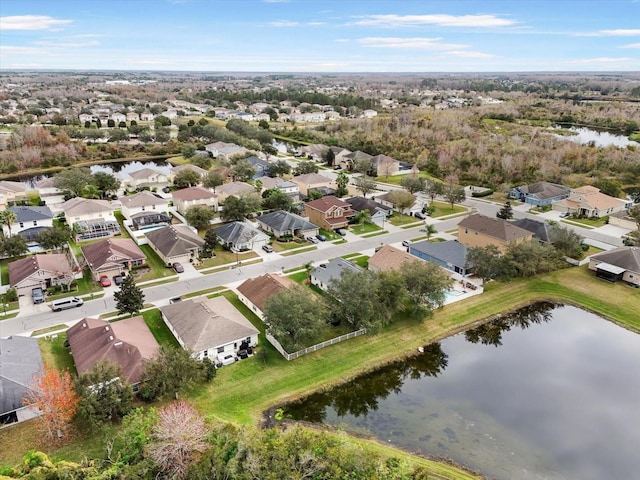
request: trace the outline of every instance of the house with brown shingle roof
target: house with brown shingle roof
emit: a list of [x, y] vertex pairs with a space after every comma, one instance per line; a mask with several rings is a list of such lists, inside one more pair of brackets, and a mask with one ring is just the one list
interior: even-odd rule
[[104, 320], [89, 318], [84, 318], [66, 331], [67, 337], [78, 374], [89, 373], [95, 364], [102, 361], [110, 362], [121, 367], [124, 379], [128, 383], [135, 386], [142, 380], [145, 367], [145, 361], [153, 359], [160, 347], [145, 322], [142, 316], [138, 316], [110, 323]]
[[311, 174], [306, 174], [295, 176], [291, 179], [292, 182], [298, 185], [300, 193], [308, 197], [310, 190], [315, 190], [325, 188], [330, 188], [334, 189], [338, 187], [333, 180], [317, 173], [309, 173]]
[[310, 222], [326, 230], [332, 230], [347, 227], [349, 220], [355, 215], [355, 211], [352, 209], [350, 204], [334, 196], [326, 196], [319, 199], [304, 204], [305, 214], [309, 219]]
[[633, 203], [629, 200], [624, 200], [609, 196], [603, 193], [597, 188], [593, 186], [585, 186], [571, 190], [569, 197], [554, 203], [553, 206], [554, 210], [566, 212], [582, 217], [603, 217], [615, 213], [624, 211], [630, 208]]
[[188, 300], [160, 307], [164, 322], [182, 347], [192, 352], [194, 356], [200, 360], [207, 358], [214, 360], [218, 356], [237, 353], [241, 344], [245, 342], [252, 347], [257, 345], [259, 331], [223, 296], [210, 299], [202, 298]]
[[203, 187], [198, 186], [181, 189], [172, 192], [173, 203], [177, 211], [183, 214], [192, 206], [204, 206], [217, 209], [218, 203], [218, 195]]
[[220, 186], [216, 187], [216, 193], [218, 196], [218, 200], [219, 204], [223, 204], [226, 199], [230, 196], [234, 196], [239, 197], [256, 193], [255, 187], [247, 183], [243, 182], [233, 181]]
[[16, 289], [18, 295], [31, 295], [32, 289], [38, 287], [44, 290], [55, 285], [69, 285], [74, 278], [73, 271], [66, 254], [38, 254], [31, 257], [25, 258], [8, 263], [9, 277], [9, 283], [11, 287]]
[[111, 276], [123, 274], [128, 269], [142, 265], [146, 262], [146, 257], [139, 247], [132, 239], [124, 238], [111, 238], [80, 247], [87, 265], [90, 267], [93, 278], [97, 281], [103, 275]]
[[147, 190], [142, 191], [131, 195], [127, 195], [120, 198], [121, 204], [121, 213], [126, 219], [130, 219], [135, 215], [142, 212], [153, 213], [166, 213], [168, 205], [168, 200]]
[[238, 294], [238, 298], [254, 312], [260, 319], [264, 320], [264, 306], [269, 298], [287, 288], [290, 288], [296, 284], [290, 277], [268, 274], [266, 274], [259, 277], [251, 278], [247, 280], [237, 287]]
[[479, 214], [474, 214], [463, 219], [458, 225], [458, 241], [463, 244], [469, 247], [484, 247], [490, 245], [495, 245], [503, 254], [508, 244], [512, 242], [523, 242], [530, 241], [533, 237], [533, 233], [504, 220], [490, 217]]
[[401, 270], [406, 263], [417, 262], [422, 262], [423, 260], [403, 250], [401, 250], [390, 245], [383, 245], [368, 260], [368, 269], [375, 272], [385, 272]]
[[204, 245], [205, 241], [187, 225], [181, 224], [177, 225], [171, 225], [153, 230], [145, 234], [149, 245], [158, 255], [162, 259], [166, 266], [170, 267], [174, 263], [188, 263], [198, 258], [201, 251]]
[[606, 280], [613, 281], [622, 280], [636, 287], [640, 287], [640, 247], [625, 246], [597, 254], [590, 257], [589, 269], [595, 271], [597, 276]]

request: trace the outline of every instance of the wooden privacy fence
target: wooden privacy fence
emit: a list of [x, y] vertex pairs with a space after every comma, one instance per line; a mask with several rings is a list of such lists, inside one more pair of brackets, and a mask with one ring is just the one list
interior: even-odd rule
[[267, 339], [272, 345], [285, 359], [289, 361], [331, 345], [362, 335], [366, 333], [366, 329], [365, 328], [346, 334], [306, 348], [293, 353], [287, 353], [275, 337], [272, 336], [269, 331], [265, 332], [265, 335]]

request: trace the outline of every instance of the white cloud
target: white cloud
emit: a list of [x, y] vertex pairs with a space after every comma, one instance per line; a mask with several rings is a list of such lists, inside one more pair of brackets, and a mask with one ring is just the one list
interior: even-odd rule
[[452, 56], [460, 58], [495, 58], [496, 56], [492, 54], [482, 53], [484, 52], [462, 51], [448, 51], [444, 52], [447, 56]]
[[640, 48], [640, 43], [631, 43], [633, 44], [628, 44], [618, 47], [621, 48], [632, 48], [630, 49]]
[[390, 27], [400, 27], [430, 25], [436, 25], [450, 27], [497, 27], [510, 26], [518, 23], [513, 20], [498, 17], [494, 15], [467, 15], [457, 16], [444, 14], [422, 15], [403, 15], [389, 14], [387, 15], [369, 15], [355, 22], [356, 25]]
[[268, 24], [274, 27], [293, 27], [298, 26], [301, 24], [299, 22], [283, 20], [281, 21], [277, 21], [271, 22]]
[[72, 23], [72, 20], [55, 19], [49, 16], [29, 15], [25, 15], [23, 16], [12, 16], [0, 17], [0, 30], [48, 30], [55, 27]]
[[41, 55], [46, 53], [46, 49], [38, 47], [11, 46], [11, 45], [0, 45], [0, 54], [23, 55]]
[[43, 47], [60, 48], [82, 48], [99, 46], [101, 44], [96, 39], [91, 41], [81, 42], [59, 42], [61, 43], [54, 42], [48, 42], [42, 41], [34, 42], [35, 45], [39, 45]]
[[640, 36], [640, 29], [613, 29], [611, 30], [601, 30], [593, 32], [579, 33], [578, 32], [577, 36], [595, 36], [599, 37], [606, 36]]
[[430, 50], [437, 50], [460, 49], [468, 48], [468, 45], [439, 43], [442, 38], [429, 38], [421, 37], [409, 38], [387, 37], [368, 37], [364, 38], [358, 39], [358, 43], [366, 47], [379, 48], [398, 48], [396, 49], [406, 48]]
[[338, 38], [340, 39], [335, 39], [335, 42], [340, 43], [347, 43], [351, 41], [350, 39], [342, 38]]
[[638, 59], [634, 59], [627, 57], [597, 57], [599, 58], [582, 59], [578, 59], [566, 62], [573, 64], [607, 64], [627, 62], [631, 61], [635, 61]]

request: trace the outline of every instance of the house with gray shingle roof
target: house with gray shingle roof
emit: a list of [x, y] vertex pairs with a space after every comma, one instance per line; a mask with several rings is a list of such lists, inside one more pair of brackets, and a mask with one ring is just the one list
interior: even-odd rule
[[353, 210], [358, 213], [364, 210], [369, 211], [369, 222], [379, 225], [383, 225], [387, 217], [391, 216], [393, 212], [392, 208], [386, 206], [371, 199], [360, 196], [348, 198], [344, 200], [350, 204]]
[[261, 229], [273, 235], [278, 238], [289, 237], [298, 237], [307, 238], [315, 236], [319, 233], [319, 227], [310, 222], [306, 219], [296, 214], [282, 210], [277, 211], [258, 216], [256, 219]]
[[197, 299], [191, 299], [161, 307], [160, 309], [164, 322], [182, 347], [192, 352], [194, 356], [200, 360], [207, 358], [215, 361], [216, 357], [228, 354], [236, 354], [244, 342], [253, 347], [257, 345], [259, 331], [224, 297], [220, 296], [210, 299], [203, 298]]
[[597, 254], [590, 257], [589, 269], [595, 271], [597, 276], [606, 280], [613, 281], [622, 280], [636, 287], [640, 287], [640, 247], [628, 246], [624, 246], [615, 249]]
[[518, 200], [522, 201], [533, 206], [540, 206], [551, 205], [552, 203], [569, 197], [570, 193], [570, 189], [566, 186], [542, 181], [531, 184], [515, 187], [509, 191], [509, 197]]
[[111, 276], [124, 274], [125, 271], [134, 267], [143, 265], [146, 261], [146, 256], [134, 241], [128, 238], [111, 238], [97, 242], [82, 246], [81, 249], [84, 258], [92, 273], [93, 278], [97, 281], [103, 275]]
[[522, 228], [533, 233], [533, 238], [543, 243], [547, 243], [548, 244], [552, 243], [550, 234], [552, 226], [547, 223], [527, 218], [523, 218], [511, 222], [512, 224]]
[[233, 251], [237, 252], [258, 249], [270, 242], [270, 237], [256, 228], [249, 222], [241, 222], [235, 221], [213, 229], [216, 235], [219, 243]]
[[425, 240], [409, 244], [408, 250], [410, 254], [423, 260], [432, 262], [450, 271], [458, 274], [464, 277], [472, 273], [472, 267], [467, 263], [468, 247], [456, 240], [452, 240], [441, 242], [432, 242]]
[[191, 207], [196, 206], [202, 206], [217, 209], [218, 203], [218, 195], [210, 191], [210, 190], [200, 186], [181, 189], [172, 192], [173, 203], [177, 211], [183, 214]]
[[38, 416], [39, 412], [34, 407], [24, 407], [23, 402], [26, 394], [31, 391], [31, 385], [35, 375], [43, 370], [43, 362], [37, 338], [13, 336], [7, 338], [0, 338], [0, 379], [0, 424], [4, 425], [24, 421]]
[[169, 183], [168, 176], [157, 170], [149, 168], [143, 168], [130, 173], [129, 174], [129, 178], [124, 182], [127, 187], [135, 189], [136, 188], [146, 186], [159, 188], [165, 186]]
[[73, 271], [66, 254], [38, 254], [33, 256], [13, 261], [8, 264], [9, 278], [9, 283], [11, 287], [16, 289], [18, 295], [30, 296], [33, 288], [39, 287], [45, 290], [50, 287], [56, 285], [68, 285], [73, 281], [74, 277]]
[[[44, 228], [52, 228], [53, 224], [53, 214], [49, 208], [45, 206], [12, 206], [7, 209], [13, 212], [17, 220], [11, 224], [10, 229], [12, 235], [19, 234], [27, 239], [31, 239]], [[9, 233], [9, 229], [3, 225], [2, 227], [7, 235]], [[31, 234], [35, 229], [35, 233]]]
[[130, 219], [136, 214], [144, 212], [166, 213], [168, 206], [168, 200], [149, 191], [144, 190], [132, 195], [127, 195], [120, 198], [121, 204], [121, 213], [126, 219]]
[[479, 214], [474, 214], [468, 216], [458, 223], [458, 241], [470, 247], [482, 247], [490, 245], [495, 245], [503, 254], [508, 244], [512, 242], [524, 242], [529, 241], [533, 238], [533, 233], [505, 220], [486, 216]]
[[198, 259], [205, 242], [192, 228], [183, 224], [178, 225], [171, 225], [153, 230], [145, 234], [147, 238], [149, 246], [156, 252], [167, 266], [171, 266], [174, 263], [188, 263]]
[[357, 272], [362, 271], [362, 268], [345, 259], [338, 257], [313, 269], [310, 277], [311, 283], [321, 289], [326, 291], [332, 281], [340, 279], [343, 271], [352, 271]]

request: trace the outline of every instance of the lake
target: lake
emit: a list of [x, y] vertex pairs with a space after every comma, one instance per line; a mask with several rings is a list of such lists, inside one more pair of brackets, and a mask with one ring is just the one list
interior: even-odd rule
[[499, 480], [560, 479], [592, 480], [637, 478], [640, 471], [640, 373], [640, 336], [619, 327], [593, 314], [574, 307], [537, 304], [512, 315], [426, 347], [424, 353], [358, 378], [351, 382], [285, 407], [285, 412], [294, 419], [340, 426], [351, 432], [372, 435], [384, 442], [428, 457], [445, 458]]
[[553, 134], [558, 138], [566, 139], [566, 140], [582, 144], [588, 144], [593, 142], [594, 145], [600, 147], [615, 146], [623, 148], [630, 146], [640, 146], [640, 143], [631, 140], [627, 137], [622, 135], [617, 135], [607, 132], [602, 132], [583, 127], [572, 127], [562, 130], [569, 130], [575, 134], [571, 135], [563, 135]]

